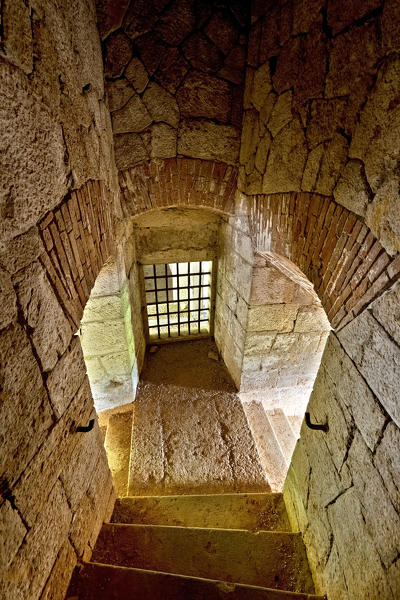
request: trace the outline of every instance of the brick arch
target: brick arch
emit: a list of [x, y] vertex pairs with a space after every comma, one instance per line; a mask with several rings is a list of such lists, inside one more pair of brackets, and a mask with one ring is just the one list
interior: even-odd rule
[[153, 160], [119, 172], [122, 210], [125, 217], [131, 217], [150, 210], [175, 206], [206, 207], [226, 213], [233, 212], [235, 195], [237, 188], [238, 168], [219, 161], [173, 157], [163, 160]]
[[64, 308], [67, 317], [75, 331], [78, 329], [84, 309], [97, 276], [107, 259], [112, 255], [115, 245], [112, 218], [113, 204], [111, 195], [104, 182], [91, 180], [67, 196], [58, 207], [47, 214], [38, 225], [45, 251], [40, 255], [40, 260], [45, 268], [60, 303]]
[[[272, 251], [287, 257], [300, 268], [313, 284], [333, 327], [339, 329], [356, 316], [400, 276], [400, 255], [390, 256], [368, 228], [358, 216], [328, 197], [317, 194], [292, 192], [281, 194], [247, 196], [249, 225], [255, 248], [259, 251]], [[114, 245], [112, 217], [113, 207], [110, 193], [102, 181], [90, 181], [65, 199], [58, 208], [50, 212], [41, 222], [39, 227], [46, 251], [41, 255], [41, 260], [72, 325], [78, 328], [90, 291], [101, 268], [112, 252]], [[120, 172], [121, 200], [123, 214], [126, 218], [159, 208], [182, 206], [210, 208], [226, 214], [234, 214], [234, 201], [237, 190], [237, 168], [224, 163], [199, 159], [174, 158], [163, 160], [154, 160]]]
[[356, 316], [399, 277], [400, 269], [400, 255], [390, 256], [360, 217], [337, 203], [330, 197], [309, 193], [294, 193], [258, 195], [249, 198], [249, 216], [250, 228], [256, 249], [260, 251], [267, 250], [284, 255], [300, 268], [313, 284], [330, 321], [334, 329], [340, 329]]

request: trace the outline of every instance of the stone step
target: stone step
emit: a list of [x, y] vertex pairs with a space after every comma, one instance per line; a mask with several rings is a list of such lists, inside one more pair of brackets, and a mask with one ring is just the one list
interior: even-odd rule
[[282, 451], [287, 464], [289, 465], [297, 440], [290, 423], [282, 409], [277, 408], [275, 409], [266, 411], [268, 419], [273, 429]]
[[97, 541], [92, 557], [93, 562], [185, 575], [193, 577], [208, 578], [304, 593], [314, 593], [313, 584], [309, 570], [301, 535], [293, 533], [264, 531], [254, 532], [239, 530], [209, 529], [146, 525], [104, 524]]
[[286, 461], [279, 443], [262, 404], [256, 401], [243, 402], [243, 407], [257, 447], [261, 463], [267, 475], [268, 482], [273, 492], [280, 492], [283, 488], [288, 468]]
[[130, 497], [117, 499], [111, 522], [127, 524], [139, 524], [231, 529], [264, 530], [291, 531], [282, 495], [270, 493], [262, 494], [227, 494], [201, 495]]
[[132, 424], [132, 412], [124, 412], [111, 415], [109, 418], [105, 440], [105, 447], [110, 468], [113, 478], [114, 486], [118, 496], [127, 496], [130, 455], [131, 436]]
[[78, 575], [73, 578], [65, 600], [192, 600], [323, 600], [323, 597], [310, 594], [294, 593], [278, 590], [207, 579], [197, 578], [145, 570], [112, 566], [92, 563], [86, 563]]

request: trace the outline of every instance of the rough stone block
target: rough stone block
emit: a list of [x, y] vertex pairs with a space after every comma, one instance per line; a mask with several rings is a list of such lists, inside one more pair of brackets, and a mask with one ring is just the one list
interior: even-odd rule
[[400, 30], [399, 7], [397, 0], [386, 0], [384, 4], [381, 20], [382, 34], [382, 40], [385, 51], [398, 51], [400, 47]]
[[[85, 307], [81, 323], [102, 322], [113, 320], [119, 320], [123, 317], [121, 299], [119, 295], [108, 295], [106, 296], [98, 296], [90, 297]], [[101, 354], [101, 347], [98, 348], [98, 353]]]
[[202, 117], [210, 119], [215, 119], [225, 124], [229, 119], [231, 111], [232, 95], [230, 87], [228, 83], [216, 77], [199, 72], [193, 72], [188, 74], [183, 84], [178, 91], [177, 96], [177, 100], [182, 117], [186, 118], [191, 117]]
[[296, 332], [317, 332], [321, 333], [325, 331], [330, 331], [331, 328], [324, 309], [320, 306], [308, 306], [304, 307], [300, 307], [296, 319], [294, 330]]
[[271, 349], [274, 342], [276, 338], [276, 333], [274, 332], [269, 333], [265, 332], [248, 332], [247, 330], [246, 335], [244, 350], [244, 356], [257, 356], [259, 357], [268, 353]]
[[88, 486], [88, 480], [95, 468], [101, 455], [104, 457], [104, 450], [102, 437], [97, 420], [91, 432], [83, 434], [75, 434], [77, 439], [72, 451], [69, 452], [70, 456], [69, 460], [62, 460], [62, 468], [60, 472], [60, 476], [71, 510], [74, 512], [85, 494]]
[[100, 0], [96, 3], [97, 23], [100, 35], [102, 39], [106, 38], [110, 33], [116, 30], [121, 26], [123, 18], [129, 5], [129, 0], [122, 0], [116, 4], [113, 0]]
[[2, 388], [0, 410], [0, 421], [2, 425], [0, 436], [1, 475], [4, 494], [8, 492], [36, 451], [38, 446], [46, 439], [49, 430], [52, 425], [54, 416], [44, 387], [39, 367], [32, 352], [31, 345], [24, 331], [18, 324], [8, 328], [1, 333], [0, 355], [2, 378]]
[[374, 301], [370, 307], [374, 316], [394, 340], [400, 347], [400, 283], [396, 282], [392, 288], [384, 293], [381, 297]]
[[278, 96], [278, 97], [271, 113], [271, 115], [268, 121], [268, 128], [274, 138], [278, 134], [281, 129], [291, 121], [293, 117], [292, 112], [292, 91], [288, 91]]
[[8, 241], [6, 247], [2, 248], [2, 245], [0, 241], [0, 247], [1, 251], [0, 256], [0, 263], [11, 275], [33, 263], [44, 251], [44, 248], [37, 227], [33, 227], [25, 233]]
[[267, 99], [268, 95], [272, 88], [269, 65], [268, 61], [266, 63], [262, 65], [255, 71], [253, 76], [252, 83], [250, 98], [250, 102], [258, 112], [260, 112]]
[[340, 176], [347, 159], [348, 151], [348, 145], [346, 140], [340, 133], [335, 133], [331, 141], [330, 141], [325, 144], [325, 148], [321, 160], [320, 167], [316, 183], [315, 184], [315, 191], [326, 196], [331, 196], [333, 191]]
[[373, 456], [365, 444], [360, 434], [356, 433], [348, 455], [347, 462], [351, 471], [356, 492], [360, 501], [362, 514], [364, 518], [365, 528], [373, 541], [383, 564], [388, 568], [399, 554], [400, 544], [398, 534], [400, 530], [400, 518], [393, 505], [379, 473], [372, 461]]
[[[0, 65], [0, 76], [3, 91], [2, 104], [2, 118], [0, 124], [0, 135], [7, 152], [3, 152], [0, 158], [0, 171], [2, 195], [2, 212], [8, 218], [3, 218], [0, 225], [1, 238], [4, 242], [30, 229], [49, 210], [58, 204], [66, 194], [67, 168], [64, 161], [65, 151], [62, 129], [56, 117], [51, 114], [45, 106], [37, 101], [27, 84], [25, 75], [3, 60]], [[27, 178], [26, 165], [31, 165], [31, 170]], [[16, 165], [14, 169], [9, 168], [10, 164]], [[15, 114], [15, 105], [18, 105], [18, 110]], [[36, 202], [31, 202], [33, 196]]]
[[62, 416], [74, 398], [78, 390], [82, 384], [86, 376], [86, 370], [79, 337], [74, 337], [68, 349], [59, 360], [55, 367], [49, 374], [47, 378], [47, 388], [49, 392], [51, 404], [58, 418]]
[[295, 321], [298, 310], [298, 306], [286, 305], [265, 305], [261, 306], [249, 306], [247, 331], [251, 332], [268, 331], [290, 332], [293, 331]]
[[124, 323], [123, 318], [119, 320], [108, 320], [106, 325], [102, 322], [97, 322], [83, 323], [81, 326], [81, 338], [82, 348], [84, 355], [89, 357], [98, 355], [100, 352], [104, 355], [113, 352], [122, 351], [126, 350], [126, 340]]
[[149, 78], [148, 74], [142, 62], [135, 56], [129, 63], [125, 70], [124, 76], [126, 77], [138, 94], [142, 93], [148, 84]]
[[364, 167], [360, 161], [350, 160], [342, 170], [340, 177], [333, 191], [334, 199], [340, 204], [355, 213], [363, 217], [365, 216], [368, 202], [370, 201], [370, 190], [365, 176]]
[[113, 130], [116, 134], [121, 133], [140, 132], [147, 128], [152, 122], [152, 118], [147, 109], [146, 106], [138, 95], [134, 95], [121, 109], [113, 112], [112, 118]]
[[178, 126], [180, 116], [179, 113], [178, 105], [173, 95], [171, 94], [156, 83], [150, 83], [143, 94], [143, 102], [147, 109], [153, 121], [166, 123], [175, 128]]
[[[78, 392], [68, 410], [53, 428], [43, 444], [39, 448], [13, 489], [14, 502], [30, 527], [34, 524], [46, 500], [46, 490], [52, 489], [62, 470], [66, 468], [72, 456], [82, 434], [75, 432], [74, 427], [81, 424], [86, 425], [93, 410], [93, 405], [88, 396], [90, 392], [88, 384], [84, 384]], [[91, 432], [87, 434], [94, 442], [96, 434]], [[33, 494], [31, 490], [36, 489], [43, 490], [43, 493]], [[100, 437], [97, 441], [97, 447], [101, 446]]]
[[102, 453], [93, 471], [85, 494], [82, 498], [76, 511], [74, 517], [70, 532], [70, 540], [78, 556], [86, 560], [90, 560], [91, 552], [109, 508], [110, 498], [113, 488], [111, 474], [104, 453]]
[[368, 13], [379, 7], [381, 3], [380, 0], [352, 0], [346, 4], [346, 10], [343, 10], [343, 6], [340, 0], [329, 0], [327, 10], [327, 20], [328, 26], [332, 29], [332, 33], [335, 35], [340, 31], [346, 28], [356, 21], [359, 20]]
[[178, 153], [182, 155], [189, 156], [194, 158], [213, 159], [224, 161], [230, 163], [236, 163], [239, 151], [239, 132], [235, 127], [217, 124], [201, 119], [194, 121], [183, 120], [179, 130], [178, 143]]
[[71, 327], [47, 278], [46, 272], [37, 261], [26, 269], [19, 272], [14, 278], [19, 301], [27, 323], [31, 330], [31, 338], [34, 345], [44, 371], [48, 371], [54, 368], [60, 355], [64, 353], [72, 337]]
[[392, 422], [389, 423], [377, 448], [373, 460], [374, 464], [379, 474], [383, 481], [389, 496], [398, 514], [400, 514], [400, 497], [398, 491], [400, 487], [400, 456], [398, 451], [400, 440], [400, 433], [399, 428]]
[[1, 570], [5, 569], [10, 565], [19, 549], [27, 532], [26, 527], [22, 521], [18, 511], [13, 508], [7, 499], [0, 508], [0, 531], [2, 539], [2, 544], [0, 550], [0, 566]]
[[188, 60], [195, 69], [206, 72], [216, 72], [223, 66], [223, 55], [219, 48], [201, 32], [194, 32], [190, 37], [186, 39], [183, 45], [183, 50], [185, 58]]
[[135, 93], [133, 88], [130, 84], [126, 79], [119, 79], [107, 83], [107, 92], [109, 108], [110, 112], [121, 109]]
[[151, 133], [151, 158], [158, 158], [162, 159], [176, 156], [177, 152], [177, 131], [165, 123], [157, 123], [152, 126]]
[[400, 349], [381, 326], [367, 310], [360, 315], [338, 333], [338, 338], [345, 349], [355, 363], [371, 389], [398, 426], [400, 426], [400, 409], [398, 401], [398, 365], [400, 361]]
[[350, 358], [338, 341], [335, 335], [331, 333], [328, 339], [322, 362], [339, 396], [349, 411], [356, 425], [368, 447], [373, 450], [381, 435], [386, 419], [376, 398]]
[[1, 53], [12, 63], [19, 67], [27, 74], [31, 73], [33, 68], [33, 47], [32, 36], [31, 7], [22, 0], [5, 0], [2, 9], [2, 28]]
[[268, 193], [296, 191], [300, 190], [304, 167], [306, 162], [307, 154], [303, 129], [299, 121], [296, 119], [289, 123], [280, 131], [272, 142], [268, 159], [267, 166], [263, 181], [263, 193]]
[[150, 155], [139, 134], [133, 133], [128, 133], [124, 134], [114, 136], [116, 166], [120, 170], [124, 170], [150, 158]]
[[193, 9], [193, 4], [191, 0], [182, 0], [179, 2], [173, 2], [164, 13], [156, 27], [156, 31], [163, 41], [170, 45], [178, 46], [190, 33], [193, 29], [195, 25], [195, 15]]
[[77, 561], [76, 555], [69, 541], [66, 541], [59, 552], [49, 578], [41, 596], [41, 600], [63, 600], [65, 597], [69, 583], [70, 578]]
[[119, 32], [109, 37], [105, 44], [105, 75], [109, 77], [119, 77], [122, 73], [125, 67], [130, 61], [132, 57], [132, 50], [129, 38], [123, 32]]
[[27, 535], [19, 551], [11, 565], [4, 571], [0, 587], [0, 591], [5, 598], [38, 598], [50, 574], [58, 553], [68, 534], [72, 516], [61, 484], [58, 480], [52, 489], [39, 517]]
[[[330, 522], [334, 523], [334, 537], [346, 582], [349, 595], [357, 598], [390, 597], [386, 575], [372, 540], [366, 531], [362, 513], [362, 508], [354, 488], [351, 488], [337, 499], [328, 509], [328, 514]], [[364, 572], [364, 577], [360, 578], [360, 572]], [[359, 544], [362, 538], [363, 543]]]
[[17, 299], [9, 273], [0, 268], [0, 301], [2, 309], [0, 317], [0, 330], [6, 327], [16, 318], [17, 312]]

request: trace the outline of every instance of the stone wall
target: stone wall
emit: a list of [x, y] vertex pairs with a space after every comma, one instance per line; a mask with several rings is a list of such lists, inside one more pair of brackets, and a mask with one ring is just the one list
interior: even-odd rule
[[1, 4], [0, 75], [0, 134], [3, 150], [0, 157], [0, 266], [2, 315], [0, 321], [1, 397], [0, 417], [1, 493], [0, 506], [2, 538], [0, 596], [30, 600], [63, 598], [70, 574], [78, 559], [89, 556], [101, 524], [110, 514], [113, 502], [112, 483], [98, 425], [89, 433], [76, 433], [76, 425], [86, 425], [95, 415], [79, 340], [75, 336], [85, 303], [100, 267], [109, 255], [112, 242], [111, 214], [116, 212], [117, 194], [110, 122], [104, 99], [102, 62], [94, 8], [91, 2], [79, 1], [58, 4], [42, 1], [5, 0]]
[[400, 222], [398, 217], [399, 177], [396, 168], [399, 156], [396, 134], [400, 124], [400, 112], [398, 101], [400, 81], [399, 36], [400, 8], [396, 0], [353, 1], [346, 10], [338, 0], [320, 0], [287, 2], [282, 0], [274, 3], [254, 1], [252, 5], [252, 25], [249, 39], [243, 126], [240, 157], [241, 169], [240, 188], [249, 194], [302, 191], [313, 192], [334, 197], [337, 202], [364, 218], [366, 224], [391, 255], [400, 250]]
[[399, 298], [392, 287], [398, 278], [400, 259], [398, 145], [393, 132], [399, 129], [399, 4], [391, 0], [346, 3], [322, 0], [295, 2], [253, 2], [240, 157], [239, 189], [246, 194], [251, 229], [256, 248], [279, 253], [291, 259], [313, 283], [336, 333], [331, 333], [308, 407], [315, 422], [329, 421], [329, 434], [310, 430], [303, 424], [285, 487], [285, 498], [293, 523], [303, 534], [318, 591], [327, 592], [329, 599], [397, 598], [400, 587], [398, 554], [399, 526], [396, 476], [398, 424], [393, 414], [398, 359], [397, 330], [393, 316]]
[[218, 264], [214, 334], [216, 343], [220, 353], [238, 389], [240, 389], [241, 382], [242, 368], [251, 284], [252, 268], [254, 256], [250, 235], [242, 226], [241, 218], [226, 218], [221, 221], [219, 236]]
[[107, 92], [115, 139], [116, 164], [120, 171], [150, 159], [183, 156], [224, 161], [233, 164], [238, 159], [242, 109], [244, 74], [249, 16], [249, 6], [242, 2], [205, 2], [194, 0], [175, 0], [171, 3], [152, 0], [145, 2], [102, 0], [97, 2], [99, 30], [102, 38]]
[[[107, 261], [99, 274], [84, 310], [79, 333], [86, 366], [95, 406], [97, 412], [128, 403], [134, 400], [138, 381], [138, 367], [136, 357], [128, 282], [121, 261], [116, 259]], [[135, 318], [141, 318], [139, 313]]]
[[262, 403], [266, 410], [280, 408], [288, 415], [298, 415], [303, 417], [320, 363], [325, 344], [330, 328], [326, 315], [311, 284], [293, 263], [276, 254], [268, 253], [260, 254], [256, 252], [251, 277], [251, 288], [248, 307], [240, 389], [242, 402], [256, 400]]
[[303, 424], [300, 439], [294, 453], [284, 492], [292, 524], [303, 532], [318, 589], [326, 591], [330, 600], [377, 598], [394, 599], [398, 597], [400, 579], [399, 542], [400, 538], [399, 473], [399, 444], [398, 369], [400, 355], [398, 319], [400, 285], [396, 283], [366, 310], [338, 333], [330, 335], [308, 408], [315, 422], [329, 422], [328, 434], [310, 430]]

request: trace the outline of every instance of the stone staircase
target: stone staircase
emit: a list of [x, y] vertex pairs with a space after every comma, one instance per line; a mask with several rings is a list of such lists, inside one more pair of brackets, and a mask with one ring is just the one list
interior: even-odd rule
[[292, 456], [299, 434], [302, 419], [298, 417], [287, 417], [281, 408], [265, 410], [261, 402], [253, 400], [249, 402], [243, 402], [243, 408], [257, 448], [261, 463], [265, 472], [272, 491], [277, 492], [282, 490]]
[[221, 600], [229, 596], [229, 600], [303, 600], [322, 597], [313, 594], [314, 588], [300, 534], [291, 532], [281, 494], [267, 493], [244, 494], [223, 494], [190, 496], [126, 497], [117, 500], [111, 522], [103, 525], [90, 562], [84, 563], [74, 574], [65, 600]]

